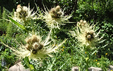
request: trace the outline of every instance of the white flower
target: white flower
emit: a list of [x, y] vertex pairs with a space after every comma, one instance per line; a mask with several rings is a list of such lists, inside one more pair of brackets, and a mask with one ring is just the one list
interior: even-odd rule
[[20, 13], [18, 12], [21, 12], [21, 8], [17, 8], [16, 11], [16, 12]]
[[55, 6], [57, 7], [53, 8], [50, 10], [49, 11], [45, 10], [44, 15], [40, 15], [40, 16], [46, 23], [49, 28], [56, 28], [60, 29], [60, 25], [66, 25], [63, 23], [65, 23], [69, 22], [68, 18], [69, 19], [73, 16], [70, 15], [64, 16], [64, 12], [61, 10], [60, 6]]
[[25, 6], [23, 6], [23, 11], [28, 11], [28, 8]]
[[35, 12], [34, 14], [33, 10], [34, 9], [30, 10], [30, 6], [26, 7], [26, 6], [17, 5], [17, 8], [15, 13], [14, 11], [14, 15], [13, 19], [19, 22], [24, 22], [32, 19], [36, 19], [35, 14], [37, 13]]
[[[71, 31], [71, 34], [77, 39], [80, 44], [79, 45], [83, 46], [83, 45], [91, 47], [97, 47], [95, 46], [101, 42], [103, 42], [103, 40], [100, 40], [104, 37], [103, 36], [99, 38], [99, 36], [100, 30], [98, 33], [95, 29], [96, 25], [91, 25], [86, 22], [87, 21], [80, 20], [80, 22], [77, 22], [77, 26], [75, 31]], [[96, 34], [96, 32], [97, 32], [97, 33]]]
[[28, 57], [29, 59], [40, 60], [43, 58], [47, 57], [48, 56], [52, 57], [52, 54], [50, 53], [54, 53], [58, 52], [59, 47], [62, 46], [63, 42], [64, 44], [66, 40], [65, 40], [61, 43], [56, 46], [55, 45], [56, 43], [50, 40], [50, 38], [51, 30], [47, 37], [44, 41], [40, 39], [42, 38], [41, 37], [36, 35], [32, 35], [26, 38], [25, 40], [27, 44], [26, 45], [22, 45], [18, 48], [20, 49], [15, 49], [4, 44], [7, 48], [8, 47], [13, 50], [15, 55], [21, 58]]

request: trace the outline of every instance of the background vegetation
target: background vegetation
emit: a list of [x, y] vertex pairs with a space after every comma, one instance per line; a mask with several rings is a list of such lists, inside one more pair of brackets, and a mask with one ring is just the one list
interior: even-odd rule
[[[35, 68], [33, 69], [39, 70], [43, 70], [41, 71], [48, 70], [51, 66], [52, 71], [57, 70], [59, 70], [70, 71], [73, 66], [80, 66], [84, 68], [86, 64], [85, 63], [79, 55], [76, 54], [78, 54], [76, 51], [74, 46], [76, 45], [76, 40], [72, 40], [74, 39], [68, 32], [68, 30], [72, 30], [73, 27], [76, 26], [77, 21], [79, 21], [82, 19], [87, 21], [91, 23], [98, 23], [97, 29], [98, 28], [102, 29], [101, 30], [101, 35], [104, 34], [105, 34], [104, 39], [106, 39], [106, 42], [102, 44], [109, 44], [105, 47], [100, 49], [99, 50], [96, 54], [95, 52], [95, 57], [90, 59], [89, 62], [89, 66], [100, 67], [105, 70], [110, 64], [113, 65], [113, 43], [113, 16], [112, 18], [113, 12], [113, 1], [111, 0], [0, 0], [0, 40], [4, 42], [10, 46], [18, 47], [16, 44], [15, 39], [19, 41], [17, 42], [23, 42], [24, 44], [24, 40], [19, 40], [22, 38], [26, 38], [24, 37], [28, 35], [26, 33], [21, 31], [21, 30], [18, 31], [15, 25], [14, 25], [7, 20], [8, 19], [8, 15], [12, 15], [15, 10], [17, 5], [19, 4], [28, 6], [28, 3], [30, 3], [30, 7], [35, 9], [34, 10], [36, 11], [36, 4], [38, 5], [40, 9], [44, 9], [44, 5], [45, 6], [50, 9], [51, 8], [57, 6], [55, 5], [59, 5], [62, 7], [60, 8], [65, 8], [65, 14], [67, 14], [67, 15], [73, 12], [73, 15], [71, 19], [69, 20], [72, 22], [76, 22], [74, 23], [66, 23], [66, 25], [65, 26], [61, 26], [61, 30], [57, 30], [57, 31], [53, 37], [55, 39], [61, 41], [65, 39], [66, 38], [68, 39], [61, 49], [60, 52], [60, 53], [55, 54], [55, 57], [53, 58], [47, 58], [46, 61], [42, 61], [44, 62], [42, 66], [43, 67], [38, 66], [33, 63], [34, 61], [27, 63], [27, 59], [26, 57], [23, 61], [23, 63], [27, 65], [24, 67], [29, 67], [29, 64], [32, 64]], [[11, 50], [0, 44], [0, 71], [2, 71], [9, 68], [10, 66], [14, 65], [17, 60], [18, 62], [18, 57], [17, 59], [15, 55], [13, 55]], [[38, 27], [37, 31], [41, 31], [40, 32], [41, 35], [45, 35], [48, 33], [49, 29], [45, 26], [44, 27], [44, 22], [38, 20], [36, 26], [34, 27]]]

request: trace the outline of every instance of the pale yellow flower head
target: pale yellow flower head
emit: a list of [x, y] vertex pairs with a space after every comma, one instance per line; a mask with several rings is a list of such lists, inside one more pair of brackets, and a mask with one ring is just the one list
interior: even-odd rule
[[66, 23], [70, 21], [68, 19], [72, 18], [71, 17], [71, 15], [64, 16], [64, 13], [60, 7], [61, 6], [57, 6], [53, 8], [52, 7], [49, 11], [45, 11], [44, 14], [46, 15], [40, 15], [40, 16], [46, 23], [49, 28], [56, 28], [60, 29], [61, 24], [62, 25], [66, 25], [63, 23]]
[[80, 28], [81, 31], [88, 30], [92, 30], [92, 26], [91, 26], [84, 20], [80, 20], [80, 22], [77, 22], [77, 27]]
[[77, 26], [75, 32], [71, 32], [71, 33], [75, 38], [76, 36], [76, 38], [80, 44], [80, 46], [85, 46], [83, 45], [91, 47], [96, 47], [96, 46], [100, 41], [101, 43], [101, 39], [103, 38], [103, 35], [100, 39], [99, 36], [100, 30], [98, 33], [95, 28], [97, 26], [95, 25], [91, 25], [84, 20], [80, 20], [80, 22], [77, 22]]
[[30, 10], [30, 6], [26, 7], [26, 6], [17, 5], [17, 8], [15, 13], [14, 11], [14, 15], [13, 19], [19, 22], [23, 22], [31, 19], [36, 19], [35, 14], [37, 14], [33, 12], [33, 8], [32, 10]]
[[55, 41], [52, 41], [50, 37], [50, 32], [45, 40], [41, 40], [43, 39], [39, 36], [35, 34], [34, 35], [30, 34], [30, 36], [29, 36], [25, 39], [26, 43], [25, 45], [20, 45], [19, 49], [13, 49], [11, 48], [14, 52], [15, 50], [14, 54], [20, 58], [23, 58], [28, 57], [30, 59], [37, 60], [35, 61], [40, 60], [48, 56], [52, 57], [54, 56], [50, 53], [54, 53], [58, 52], [59, 47], [62, 46], [63, 42], [64, 44], [66, 40], [65, 40], [59, 44], [55, 43]]

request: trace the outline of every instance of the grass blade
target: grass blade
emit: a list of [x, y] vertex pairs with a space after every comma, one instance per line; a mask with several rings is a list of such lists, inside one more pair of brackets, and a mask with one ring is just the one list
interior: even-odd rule
[[22, 29], [25, 30], [25, 27], [16, 21], [10, 17], [8, 18], [16, 25]]

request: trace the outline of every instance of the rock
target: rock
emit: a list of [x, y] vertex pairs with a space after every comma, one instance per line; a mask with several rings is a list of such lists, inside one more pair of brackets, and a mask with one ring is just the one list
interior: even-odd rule
[[102, 71], [102, 69], [97, 67], [91, 67], [87, 70], [92, 71]]
[[108, 71], [113, 71], [113, 66], [111, 65], [110, 64], [109, 69]]
[[28, 69], [24, 69], [26, 68], [21, 64], [21, 62], [18, 63], [14, 65], [15, 66], [10, 67], [8, 71], [30, 71], [29, 67]]
[[72, 71], [79, 71], [79, 67], [72, 67]]

